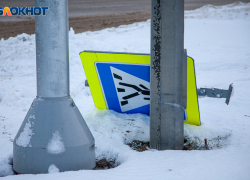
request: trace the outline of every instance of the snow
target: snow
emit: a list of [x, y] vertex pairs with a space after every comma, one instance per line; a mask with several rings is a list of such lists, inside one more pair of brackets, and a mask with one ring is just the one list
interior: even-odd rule
[[1, 159], [0, 164], [0, 177], [3, 176], [12, 175], [14, 174], [12, 168], [12, 164], [11, 166], [12, 162], [12, 155], [5, 157]]
[[27, 147], [32, 147], [31, 143], [30, 145], [30, 140], [31, 138], [34, 133], [32, 131], [32, 125], [34, 124], [29, 121], [31, 119], [35, 119], [35, 116], [33, 115], [31, 116], [30, 116], [27, 123], [26, 123], [24, 128], [22, 132], [21, 132], [19, 137], [17, 138], [16, 143], [18, 146]]
[[84, 116], [85, 120], [87, 121], [92, 133], [95, 138], [96, 150], [96, 159], [99, 160], [106, 158], [106, 159], [116, 161], [116, 164], [122, 164], [127, 158], [127, 152], [131, 149], [123, 143], [129, 143], [135, 140], [145, 141], [149, 141], [149, 116], [142, 114], [130, 114], [132, 115], [125, 114], [121, 114], [114, 111], [106, 110], [94, 110], [86, 116]]
[[248, 4], [247, 4], [239, 1], [234, 3], [222, 6], [216, 6], [209, 4], [202, 7], [195, 9], [197, 10], [186, 11], [185, 14], [185, 18], [189, 18], [202, 19], [206, 18], [213, 19], [248, 19], [249, 17], [249, 12], [250, 8]]
[[[0, 152], [0, 176], [6, 176], [1, 179], [58, 179], [62, 180], [73, 179], [108, 179], [112, 180], [129, 179], [185, 179], [189, 180], [193, 179], [250, 180], [250, 140], [250, 98], [249, 94], [250, 80], [250, 3], [236, 3], [224, 6], [214, 6], [208, 5], [192, 11], [185, 11], [185, 48], [190, 56], [195, 60], [197, 87], [211, 87], [225, 89], [232, 83], [234, 84], [234, 95], [227, 106], [224, 99], [216, 98], [199, 98], [199, 103], [202, 126], [196, 126], [184, 124], [184, 134], [189, 142], [193, 142], [203, 149], [206, 139], [210, 150], [172, 151], [174, 150], [159, 151], [151, 149], [143, 152], [133, 151], [127, 144], [134, 140], [149, 141], [149, 116], [141, 114], [122, 114], [107, 110], [99, 110], [95, 108], [89, 88], [85, 87], [85, 76], [79, 56], [79, 52], [86, 50], [144, 53], [150, 53], [150, 20], [129, 25], [124, 25], [117, 28], [109, 28], [98, 31], [75, 34], [72, 28], [69, 33], [70, 83], [71, 95], [95, 138], [97, 160], [104, 158], [115, 161], [118, 167], [112, 169], [100, 171], [86, 170], [73, 171], [49, 174], [31, 175], [14, 175], [11, 166], [12, 162], [13, 140], [36, 94], [35, 36], [24, 34], [4, 40], [0, 40]], [[33, 125], [26, 124], [29, 130]], [[62, 141], [59, 135], [56, 139]]]
[[48, 173], [51, 174], [52, 173], [56, 173], [60, 172], [58, 168], [53, 164], [51, 164], [48, 169]]
[[57, 130], [54, 134], [53, 132], [53, 135], [51, 139], [49, 141], [47, 148], [47, 152], [53, 154], [59, 154], [64, 152], [65, 151], [65, 147], [60, 134]]

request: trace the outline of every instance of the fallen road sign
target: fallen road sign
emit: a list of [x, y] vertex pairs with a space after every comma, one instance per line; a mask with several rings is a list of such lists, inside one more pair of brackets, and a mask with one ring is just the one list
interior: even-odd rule
[[[133, 54], [106, 52], [85, 51], [80, 53], [80, 55], [84, 69], [88, 82], [95, 105], [98, 109], [110, 109], [122, 113], [143, 113], [149, 115], [150, 103], [150, 54]], [[192, 106], [189, 111], [184, 110], [184, 117], [185, 123], [196, 125], [200, 125], [200, 119], [198, 105], [197, 94], [195, 90], [196, 102], [193, 98], [188, 101], [187, 99], [187, 104], [193, 105]], [[192, 81], [190, 77], [190, 84], [187, 78], [187, 82], [188, 86], [195, 86], [191, 89], [196, 89], [196, 83]], [[189, 61], [193, 61], [191, 57]], [[192, 79], [195, 81], [195, 78]]]
[[[87, 79], [85, 85], [90, 87], [95, 106], [100, 109], [110, 109], [122, 113], [140, 113], [149, 114], [150, 104], [150, 55], [148, 54], [122, 53], [110, 52], [83, 51], [79, 54], [82, 62]], [[187, 108], [184, 112], [184, 122], [193, 125], [200, 125], [200, 119], [199, 106], [197, 92], [199, 96], [205, 96], [200, 93], [206, 91], [208, 93], [204, 95], [211, 94], [208, 88], [201, 88], [197, 90], [196, 81], [194, 61], [191, 57], [187, 57]], [[223, 97], [230, 97], [226, 100], [228, 103], [231, 95], [232, 87], [230, 92], [226, 90], [215, 91], [224, 95]]]

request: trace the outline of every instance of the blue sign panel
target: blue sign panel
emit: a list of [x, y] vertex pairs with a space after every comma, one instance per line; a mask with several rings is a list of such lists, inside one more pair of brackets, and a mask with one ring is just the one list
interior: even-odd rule
[[100, 62], [100, 61], [95, 63], [96, 70], [98, 73], [100, 83], [102, 87], [103, 97], [104, 95], [107, 108], [114, 110], [118, 112], [127, 113], [140, 113], [149, 114], [150, 96], [150, 65], [136, 64], [120, 63]]

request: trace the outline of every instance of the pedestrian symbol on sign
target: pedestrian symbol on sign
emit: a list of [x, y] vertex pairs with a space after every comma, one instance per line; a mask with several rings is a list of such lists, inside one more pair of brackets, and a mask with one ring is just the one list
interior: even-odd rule
[[111, 71], [116, 90], [117, 95], [119, 100], [120, 107], [122, 112], [125, 112], [145, 105], [150, 104], [150, 83], [144, 80], [125, 72], [111, 66], [110, 67]]

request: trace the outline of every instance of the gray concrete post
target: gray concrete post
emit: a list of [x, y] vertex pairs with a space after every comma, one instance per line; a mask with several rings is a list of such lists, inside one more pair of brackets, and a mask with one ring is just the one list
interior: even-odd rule
[[184, 140], [183, 123], [183, 112], [185, 108], [186, 100], [185, 74], [183, 74], [186, 59], [186, 54], [184, 51], [184, 0], [152, 0], [151, 9], [151, 58], [150, 99], [150, 146], [155, 149], [162, 150], [170, 149], [179, 150], [183, 149]]
[[68, 32], [68, 0], [35, 0], [35, 6], [42, 7], [48, 7], [45, 16], [35, 16], [36, 42], [37, 76], [37, 96], [34, 100], [13, 142], [13, 170], [18, 173], [23, 174], [29, 174], [48, 173], [49, 166], [54, 165], [61, 171], [65, 171], [85, 169], [93, 169], [95, 166], [95, 141], [88, 127], [70, 95], [69, 90], [69, 63]]

